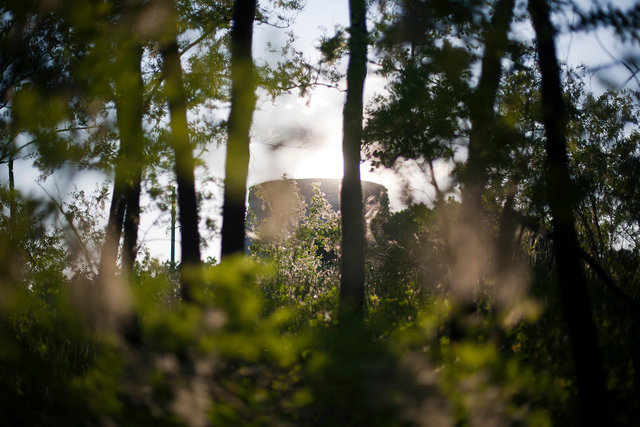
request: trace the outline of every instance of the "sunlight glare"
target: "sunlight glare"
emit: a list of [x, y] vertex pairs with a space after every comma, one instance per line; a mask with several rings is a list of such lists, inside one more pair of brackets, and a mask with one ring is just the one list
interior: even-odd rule
[[339, 147], [327, 146], [319, 149], [311, 151], [300, 159], [298, 164], [295, 169], [293, 176], [297, 178], [342, 178], [343, 174], [343, 163], [342, 154]]

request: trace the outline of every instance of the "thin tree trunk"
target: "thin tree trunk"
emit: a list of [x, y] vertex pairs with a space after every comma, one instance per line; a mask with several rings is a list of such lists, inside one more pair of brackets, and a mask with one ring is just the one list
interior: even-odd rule
[[556, 264], [561, 303], [570, 339], [576, 372], [580, 411], [583, 425], [612, 425], [616, 422], [610, 417], [602, 355], [587, 289], [585, 276], [579, 262], [577, 242], [571, 199], [571, 182], [567, 164], [566, 132], [567, 116], [564, 105], [560, 77], [554, 42], [554, 30], [551, 24], [549, 6], [545, 0], [530, 0], [529, 7], [537, 40], [538, 61], [542, 77], [541, 91], [543, 107], [543, 120], [546, 134], [547, 168], [547, 190], [552, 217], [555, 249], [554, 253]]
[[170, 270], [175, 272], [175, 240], [176, 218], [176, 198], [175, 187], [171, 187], [171, 235], [170, 258]]
[[234, 4], [231, 37], [231, 78], [232, 82], [231, 99], [231, 108], [228, 125], [228, 138], [225, 171], [225, 183], [223, 209], [221, 255], [222, 259], [230, 255], [243, 252], [245, 237], [245, 213], [246, 186], [250, 153], [249, 149], [250, 139], [249, 135], [255, 103], [255, 95], [252, 56], [252, 44], [253, 26], [256, 9], [256, 0], [236, 0]]
[[[125, 206], [123, 230], [122, 265], [125, 275], [131, 280], [133, 279], [140, 211], [140, 198], [142, 173], [144, 162], [144, 135], [142, 126], [144, 111], [143, 101], [144, 89], [141, 67], [143, 48], [135, 33], [129, 29], [134, 28], [130, 23], [138, 19], [141, 2], [137, 0], [128, 0], [124, 5], [124, 13], [123, 22], [127, 32], [122, 37], [116, 53], [119, 74], [116, 79], [116, 104], [121, 141], [124, 156], [119, 160], [124, 164], [125, 178], [122, 194]], [[122, 320], [121, 331], [128, 342], [133, 345], [138, 346], [142, 343], [140, 321], [136, 313], [132, 311]]]
[[578, 206], [575, 210], [584, 228], [587, 241], [592, 254], [598, 259], [601, 259], [596, 241], [595, 242], [595, 237], [589, 225], [585, 216], [582, 212], [580, 207]]
[[137, 240], [140, 216], [141, 174], [137, 174], [133, 179], [132, 185], [128, 190], [126, 200], [126, 208], [124, 220], [123, 239], [123, 246], [122, 257], [123, 267], [129, 272], [133, 272], [137, 253]]
[[457, 321], [474, 309], [473, 300], [474, 289], [484, 275], [491, 273], [489, 263], [494, 243], [489, 237], [482, 220], [483, 213], [482, 198], [488, 175], [487, 171], [492, 161], [493, 153], [501, 148], [496, 145], [495, 132], [495, 118], [494, 109], [502, 70], [501, 61], [508, 42], [508, 34], [513, 14], [514, 0], [498, 0], [494, 9], [494, 13], [489, 30], [485, 34], [485, 46], [481, 63], [481, 73], [478, 84], [469, 101], [471, 128], [468, 153], [467, 168], [463, 177], [462, 203], [457, 225], [451, 228], [450, 244], [453, 257], [453, 264], [451, 282], [451, 294], [459, 306], [454, 308], [452, 320], [452, 338], [458, 338], [463, 329], [458, 329]]
[[362, 136], [363, 104], [363, 92], [366, 75], [367, 45], [366, 12], [366, 0], [350, 0], [350, 17], [349, 60], [347, 72], [347, 91], [343, 114], [343, 139], [342, 146], [343, 152], [344, 172], [340, 197], [342, 236], [341, 282], [339, 303], [341, 316], [353, 315], [361, 318], [364, 314], [364, 226], [361, 183], [360, 178], [360, 153]]
[[[115, 273], [119, 244], [124, 229], [124, 244], [122, 250], [122, 265], [125, 276], [132, 277], [135, 260], [140, 207], [140, 189], [143, 164], [143, 84], [141, 71], [142, 45], [131, 31], [124, 30], [116, 44], [115, 59], [118, 72], [115, 79], [115, 98], [117, 121], [120, 137], [120, 146], [116, 164], [116, 171], [105, 241], [100, 260], [99, 273], [105, 284], [109, 282], [108, 277]], [[134, 312], [129, 312], [121, 320], [119, 327], [123, 335], [130, 344], [141, 345], [140, 321]], [[123, 5], [123, 17], [122, 28], [129, 29], [128, 22], [134, 21], [138, 15], [139, 2], [132, 0]]]
[[589, 194], [590, 205], [593, 217], [593, 222], [595, 226], [598, 238], [598, 250], [596, 254], [600, 259], [605, 258], [605, 243], [603, 239], [603, 235], [599, 223], [599, 218], [597, 212], [595, 199], [592, 193]]
[[191, 300], [189, 281], [185, 278], [184, 269], [199, 265], [201, 258], [199, 246], [200, 237], [198, 227], [198, 210], [196, 197], [194, 171], [195, 165], [188, 129], [186, 96], [184, 91], [180, 58], [177, 40], [177, 20], [174, 2], [167, 2], [168, 11], [170, 15], [166, 28], [167, 32], [161, 52], [163, 57], [163, 70], [165, 77], [165, 90], [168, 100], [172, 135], [171, 142], [175, 157], [175, 171], [177, 184], [179, 221], [181, 228], [181, 270], [182, 294], [184, 299]]
[[132, 273], [135, 262], [140, 211], [140, 203], [141, 183], [143, 164], [143, 131], [142, 127], [143, 113], [143, 82], [141, 72], [142, 47], [138, 44], [127, 48], [122, 63], [126, 68], [125, 79], [120, 85], [121, 103], [120, 109], [122, 120], [119, 124], [124, 144], [126, 140], [127, 174], [124, 195], [126, 206], [124, 221], [124, 239], [122, 254], [123, 267], [127, 272]]
[[124, 166], [121, 158], [123, 155], [121, 146], [118, 157], [115, 174], [113, 191], [106, 230], [105, 241], [102, 248], [99, 269], [99, 274], [104, 275], [109, 271], [114, 272], [116, 268], [115, 264], [117, 259], [119, 243], [122, 231], [126, 205], [124, 194], [124, 184], [125, 180], [124, 173]]
[[485, 48], [483, 52], [481, 74], [476, 88], [470, 99], [470, 111], [471, 129], [463, 199], [463, 212], [477, 217], [480, 211], [482, 194], [487, 180], [487, 169], [491, 162], [492, 153], [500, 148], [495, 145], [494, 131], [495, 119], [494, 109], [502, 70], [501, 63], [508, 41], [508, 33], [512, 19], [514, 6], [514, 0], [497, 0], [490, 28], [485, 35]]
[[138, 0], [129, 0], [122, 4], [122, 21], [120, 26], [122, 32], [115, 44], [115, 57], [117, 72], [115, 83], [116, 92], [115, 98], [117, 121], [120, 137], [120, 146], [116, 164], [113, 194], [110, 208], [105, 241], [102, 251], [100, 265], [100, 275], [109, 267], [114, 272], [124, 225], [124, 245], [122, 250], [123, 266], [127, 272], [132, 272], [134, 263], [139, 219], [139, 210], [140, 184], [143, 166], [143, 131], [142, 127], [143, 113], [143, 84], [141, 72], [142, 45], [130, 29], [138, 16], [140, 4]]

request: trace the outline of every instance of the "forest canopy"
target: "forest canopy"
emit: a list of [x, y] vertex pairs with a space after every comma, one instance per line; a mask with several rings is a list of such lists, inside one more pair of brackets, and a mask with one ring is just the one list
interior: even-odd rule
[[[301, 46], [295, 20], [310, 10], [312, 0], [7, 0], [0, 5], [0, 168], [4, 168], [0, 195], [0, 425], [441, 425], [636, 425], [640, 419], [640, 97], [640, 5], [550, 0], [345, 0], [349, 21], [331, 28], [329, 21], [311, 46]], [[251, 187], [248, 175], [259, 151], [255, 119], [263, 105], [297, 95], [308, 107], [321, 88], [342, 96], [340, 130], [343, 171], [339, 184], [286, 177]], [[569, 63], [561, 54], [562, 40], [593, 36], [606, 55], [604, 66]], [[362, 180], [364, 164], [377, 171], [393, 171], [406, 196], [403, 207], [392, 206], [385, 187]], [[142, 225], [151, 211], [159, 218], [152, 226], [170, 233], [170, 255], [158, 256]], [[281, 123], [294, 122], [297, 111], [282, 108], [268, 131], [299, 138]], [[79, 184], [69, 195], [51, 191], [60, 180]], [[416, 200], [416, 187], [430, 188], [430, 200]], [[279, 137], [270, 147], [275, 153], [291, 142]], [[220, 174], [212, 170], [211, 156], [219, 156]], [[264, 60], [258, 38], [267, 37]], [[374, 79], [375, 94], [365, 90]]]

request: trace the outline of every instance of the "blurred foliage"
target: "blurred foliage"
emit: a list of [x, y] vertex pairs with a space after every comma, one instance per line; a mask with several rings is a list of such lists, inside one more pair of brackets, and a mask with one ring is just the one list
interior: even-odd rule
[[[39, 198], [16, 190], [15, 182], [0, 191], [0, 425], [385, 425], [578, 425], [577, 386], [553, 268], [553, 236], [545, 187], [545, 159], [538, 72], [530, 43], [512, 40], [506, 53], [496, 108], [497, 124], [481, 215], [491, 238], [499, 240], [510, 212], [518, 224], [505, 236], [506, 255], [486, 244], [486, 262], [500, 266], [476, 281], [469, 307], [461, 307], [448, 289], [453, 267], [449, 235], [460, 207], [457, 194], [469, 129], [469, 102], [493, 1], [378, 0], [370, 37], [376, 68], [388, 86], [368, 107], [364, 146], [375, 166], [396, 166], [407, 158], [431, 166], [440, 158], [457, 164], [450, 188], [439, 190], [433, 205], [418, 204], [390, 213], [386, 200], [366, 222], [366, 318], [336, 322], [339, 287], [340, 219], [318, 186], [307, 204], [292, 183], [276, 201], [260, 195], [274, 216], [250, 215], [250, 254], [184, 271], [193, 285], [193, 302], [181, 301], [177, 270], [141, 249], [132, 275], [117, 270], [100, 276], [95, 265], [103, 240], [108, 187], [100, 184], [93, 193], [77, 190], [65, 197]], [[131, 37], [143, 45], [144, 115], [144, 155], [137, 160], [145, 166], [144, 190], [165, 219], [171, 203], [173, 155], [169, 148], [168, 119], [159, 46], [163, 30], [155, 25], [163, 11], [155, 2], [62, 0], [24, 2], [9, 0], [0, 4], [0, 165], [13, 170], [13, 160], [31, 160], [43, 179], [69, 167], [112, 173], [121, 134], [115, 119], [115, 81], [128, 78], [114, 60], [120, 42]], [[639, 302], [640, 173], [638, 92], [612, 89], [597, 95], [588, 90], [586, 70], [568, 69], [562, 78], [569, 110], [569, 162], [579, 243], [630, 301]], [[176, 1], [191, 141], [199, 157], [199, 211], [213, 197], [215, 181], [203, 172], [206, 149], [225, 141], [226, 123], [221, 117], [229, 101], [228, 51], [231, 1]], [[606, 288], [593, 264], [585, 266], [617, 425], [636, 425], [640, 417], [640, 312]], [[348, 29], [337, 28], [319, 40], [320, 60], [311, 63], [297, 46], [295, 34], [287, 34], [283, 47], [269, 47], [276, 61], [256, 64], [263, 93], [273, 98], [297, 89], [304, 96], [316, 85], [339, 86]], [[580, 30], [607, 24], [626, 37], [637, 40], [636, 6], [627, 15], [599, 7], [581, 14]], [[298, 0], [261, 2], [258, 21], [276, 27], [286, 26], [303, 5]], [[213, 233], [215, 221], [200, 215]], [[527, 19], [520, 4], [515, 19]]]

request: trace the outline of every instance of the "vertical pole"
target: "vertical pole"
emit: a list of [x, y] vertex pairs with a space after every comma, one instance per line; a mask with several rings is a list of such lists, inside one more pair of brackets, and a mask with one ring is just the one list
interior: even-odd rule
[[14, 159], [12, 154], [8, 159], [9, 179], [9, 188], [10, 194], [9, 192], [10, 202], [10, 213], [13, 221], [15, 213], [15, 208], [14, 203], [15, 205], [14, 195], [15, 191], [14, 170]]
[[14, 169], [14, 158], [12, 153], [9, 157], [8, 161], [9, 185], [9, 202], [10, 216], [9, 223], [10, 227], [9, 234], [12, 240], [15, 234], [14, 226], [15, 228], [16, 213], [15, 192]]
[[175, 271], [175, 239], [176, 217], [176, 191], [174, 185], [171, 188], [171, 238], [170, 261], [170, 267], [171, 271]]

